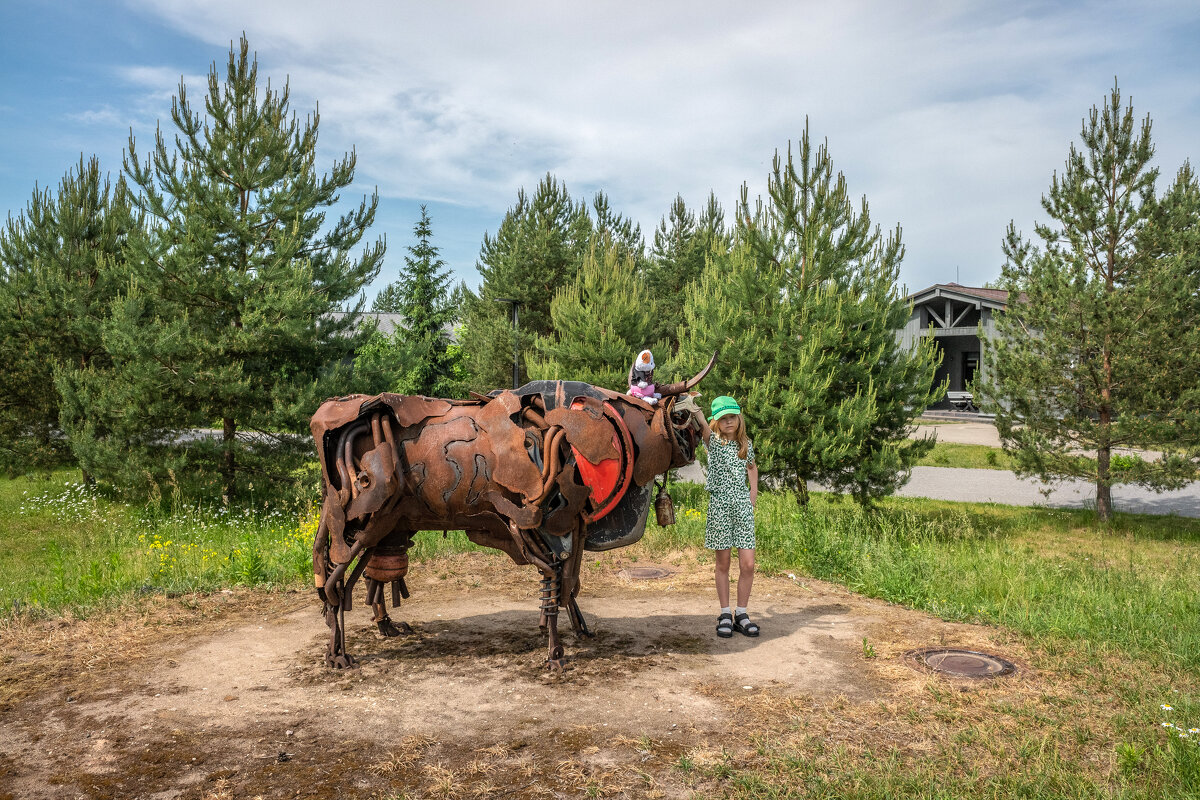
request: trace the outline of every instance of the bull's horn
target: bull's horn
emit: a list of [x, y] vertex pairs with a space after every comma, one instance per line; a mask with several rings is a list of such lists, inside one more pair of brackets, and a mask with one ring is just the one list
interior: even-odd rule
[[714, 351], [709, 363], [695, 376], [689, 380], [668, 385], [664, 387], [660, 387], [658, 391], [664, 397], [678, 395], [690, 390], [698, 384], [710, 372], [716, 361], [719, 351]]

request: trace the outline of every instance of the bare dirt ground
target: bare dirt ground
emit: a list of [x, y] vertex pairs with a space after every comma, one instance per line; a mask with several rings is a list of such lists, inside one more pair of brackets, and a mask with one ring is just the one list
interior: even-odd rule
[[[1027, 654], [1001, 629], [952, 624], [813, 580], [758, 576], [751, 608], [764, 631], [759, 638], [717, 639], [710, 566], [685, 553], [656, 563], [672, 571], [670, 577], [642, 582], [623, 577], [630, 560], [612, 554], [588, 561], [580, 601], [595, 638], [580, 641], [562, 618], [570, 664], [561, 676], [542, 669], [546, 644], [537, 627], [536, 574], [511, 567], [502, 556], [471, 554], [414, 566], [409, 578], [414, 597], [392, 615], [413, 625], [412, 636], [380, 638], [360, 602], [348, 616], [348, 645], [361, 667], [339, 672], [323, 665], [327, 630], [311, 592], [243, 592], [144, 600], [139, 606], [77, 622], [12, 623], [0, 630], [0, 798], [121, 798], [464, 797], [685, 796], [705, 793], [703, 785], [674, 766], [684, 757], [698, 761], [718, 747], [740, 745], [762, 709], [822, 719], [827, 732], [863, 714], [886, 724], [887, 709], [917, 702], [935, 677], [914, 670], [903, 657], [911, 648], [949, 645], [1002, 652], [1020, 662]], [[1012, 679], [960, 687], [971, 692], [1036, 692], [1037, 674], [1028, 667]]]

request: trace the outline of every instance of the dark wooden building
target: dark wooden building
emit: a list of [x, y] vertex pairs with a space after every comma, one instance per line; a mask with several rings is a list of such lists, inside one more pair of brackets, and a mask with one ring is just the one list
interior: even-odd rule
[[896, 333], [903, 346], [913, 348], [920, 336], [932, 334], [944, 356], [936, 377], [936, 381], [949, 380], [948, 392], [966, 392], [972, 380], [987, 377], [983, 357], [988, 338], [995, 336], [995, 315], [1004, 312], [1009, 296], [1007, 290], [963, 286], [956, 283], [935, 285], [907, 296], [914, 307], [907, 325]]

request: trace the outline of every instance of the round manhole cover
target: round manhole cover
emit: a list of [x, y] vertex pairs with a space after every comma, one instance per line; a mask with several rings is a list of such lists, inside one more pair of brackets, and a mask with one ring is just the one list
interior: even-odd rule
[[669, 571], [660, 567], [633, 567], [624, 569], [619, 572], [619, 576], [634, 580], [649, 580], [665, 578], [671, 575]]
[[1016, 672], [1016, 666], [1011, 662], [999, 656], [973, 651], [956, 649], [935, 648], [915, 651], [909, 654], [910, 658], [920, 666], [955, 677], [970, 678], [988, 678], [1004, 676]]

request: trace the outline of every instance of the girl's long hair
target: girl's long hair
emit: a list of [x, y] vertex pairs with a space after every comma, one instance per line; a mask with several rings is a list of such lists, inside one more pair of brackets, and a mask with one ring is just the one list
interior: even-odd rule
[[[732, 440], [738, 443], [738, 457], [742, 459], [747, 458], [749, 442], [743, 416], [737, 413], [738, 424]], [[709, 423], [710, 431], [715, 435], [724, 440], [724, 436], [720, 432], [718, 424], [720, 420], [716, 418]]]

